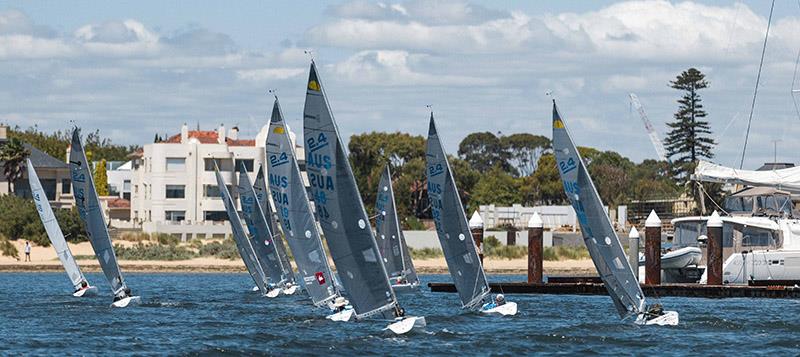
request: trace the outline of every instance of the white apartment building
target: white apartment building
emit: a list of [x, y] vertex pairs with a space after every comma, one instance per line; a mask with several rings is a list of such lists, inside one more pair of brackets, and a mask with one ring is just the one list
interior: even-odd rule
[[[131, 197], [131, 217], [134, 227], [139, 227], [146, 233], [165, 233], [179, 236], [183, 239], [221, 237], [230, 234], [230, 228], [214, 175], [214, 164], [217, 164], [232, 195], [236, 198], [235, 186], [238, 178], [237, 167], [242, 162], [250, 173], [250, 179], [254, 180], [259, 167], [266, 162], [265, 144], [269, 126], [263, 126], [253, 140], [239, 139], [239, 128], [233, 127], [228, 133], [222, 124], [216, 131], [189, 130], [185, 123], [180, 133], [172, 136], [162, 142], [145, 145], [133, 161]], [[305, 158], [302, 148], [296, 147], [298, 158]], [[299, 163], [304, 172], [304, 159]]]

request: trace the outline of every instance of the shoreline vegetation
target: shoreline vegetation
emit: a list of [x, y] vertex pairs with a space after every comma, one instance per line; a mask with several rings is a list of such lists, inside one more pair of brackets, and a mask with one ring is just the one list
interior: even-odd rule
[[[115, 250], [123, 271], [139, 273], [160, 272], [234, 273], [246, 271], [232, 239], [199, 239], [183, 243], [168, 235], [126, 234], [115, 240]], [[490, 236], [485, 239], [483, 248], [485, 256], [484, 267], [489, 274], [527, 274], [527, 246], [504, 246], [495, 238]], [[554, 275], [597, 275], [585, 247], [560, 247], [546, 247], [544, 251], [544, 266], [545, 274]], [[59, 272], [64, 271], [52, 247], [34, 245], [31, 252], [32, 262], [24, 262], [21, 256], [12, 257], [0, 255], [0, 272]], [[447, 274], [447, 268], [441, 249], [435, 248], [411, 249], [415, 266], [420, 274]], [[70, 243], [70, 248], [82, 269], [87, 272], [99, 272], [99, 265], [88, 242]], [[24, 241], [9, 241], [18, 252], [23, 252]]]

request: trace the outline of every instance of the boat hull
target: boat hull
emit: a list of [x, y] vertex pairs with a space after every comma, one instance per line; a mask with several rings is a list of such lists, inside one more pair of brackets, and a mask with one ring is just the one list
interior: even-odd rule
[[98, 293], [98, 288], [94, 286], [89, 286], [88, 288], [80, 290], [77, 291], [72, 294], [74, 297], [85, 297], [96, 296]]
[[348, 306], [345, 310], [326, 316], [326, 319], [339, 322], [346, 322], [351, 320], [355, 312], [353, 308]]
[[418, 282], [413, 284], [398, 284], [392, 285], [392, 287], [395, 292], [395, 293], [402, 294], [414, 293], [419, 291], [419, 286]]
[[112, 307], [120, 308], [124, 308], [133, 305], [137, 305], [141, 303], [141, 297], [139, 296], [130, 296], [132, 297], [127, 297], [120, 300], [116, 301], [111, 304]]
[[678, 325], [679, 321], [679, 314], [675, 311], [664, 311], [663, 315], [650, 319], [649, 319], [643, 314], [638, 315], [635, 324], [642, 326], [656, 325], [657, 326], [673, 326]]
[[387, 326], [384, 330], [389, 330], [399, 335], [407, 333], [414, 329], [418, 329], [426, 327], [426, 320], [424, 316], [409, 316], [411, 317], [398, 318], [392, 323]]
[[514, 302], [506, 302], [505, 304], [488, 309], [482, 309], [481, 312], [485, 314], [499, 314], [503, 316], [512, 316], [516, 315], [518, 311], [517, 308], [517, 304]]
[[727, 284], [777, 285], [785, 285], [800, 281], [800, 250], [774, 250], [770, 251], [763, 250], [750, 252], [746, 254], [731, 254], [723, 265], [723, 282]]

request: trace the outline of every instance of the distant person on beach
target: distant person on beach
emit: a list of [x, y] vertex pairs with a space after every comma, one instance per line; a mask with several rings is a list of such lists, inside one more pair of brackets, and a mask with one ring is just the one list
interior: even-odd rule
[[24, 250], [25, 256], [25, 260], [26, 262], [30, 262], [31, 261], [30, 254], [31, 250], [31, 246], [29, 241], [26, 241], [26, 244]]

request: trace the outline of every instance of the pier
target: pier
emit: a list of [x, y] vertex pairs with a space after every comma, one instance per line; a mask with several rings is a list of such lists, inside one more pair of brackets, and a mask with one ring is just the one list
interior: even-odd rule
[[[652, 285], [642, 284], [642, 289], [647, 295], [663, 297], [667, 296], [697, 298], [759, 298], [792, 299], [800, 298], [800, 289], [792, 286], [707, 285], [693, 284], [670, 284]], [[602, 282], [597, 282], [599, 278], [589, 277], [587, 278], [556, 278], [555, 280], [560, 282], [537, 283], [517, 282], [489, 283], [493, 293], [513, 294], [555, 294], [578, 295], [609, 295]], [[442, 283], [432, 282], [427, 285], [433, 292], [456, 293], [455, 286], [451, 283]]]

